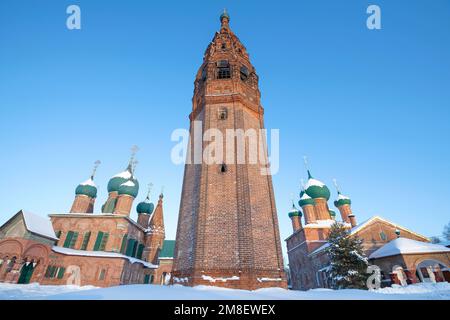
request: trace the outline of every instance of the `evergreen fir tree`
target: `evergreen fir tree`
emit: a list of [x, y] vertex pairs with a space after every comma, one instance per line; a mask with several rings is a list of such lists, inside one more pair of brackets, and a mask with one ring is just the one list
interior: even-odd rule
[[329, 245], [327, 252], [331, 261], [330, 270], [332, 281], [332, 286], [336, 289], [352, 288], [367, 289], [366, 285], [368, 260], [363, 251], [362, 246], [362, 240], [356, 236], [351, 236], [342, 223], [336, 222], [331, 227], [331, 232], [328, 239]]
[[450, 240], [450, 221], [444, 228], [443, 235], [444, 239], [449, 240]]

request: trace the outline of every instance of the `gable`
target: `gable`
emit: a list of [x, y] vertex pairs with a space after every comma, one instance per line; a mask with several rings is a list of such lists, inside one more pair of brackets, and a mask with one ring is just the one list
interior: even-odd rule
[[27, 236], [28, 232], [25, 225], [22, 215], [17, 215], [0, 227], [0, 238], [14, 238], [12, 237], [24, 238]]
[[363, 248], [368, 256], [376, 250], [388, 243], [398, 238], [395, 232], [397, 229], [400, 230], [400, 237], [428, 243], [429, 239], [410, 230], [379, 217], [373, 217], [361, 225], [354, 228], [352, 234], [357, 236], [363, 240]]
[[[400, 232], [400, 236], [406, 238], [421, 241], [429, 242], [428, 238], [399, 225], [377, 216], [375, 216], [358, 226], [352, 229], [351, 233], [357, 235], [366, 241], [380, 241], [386, 243], [397, 238], [395, 231], [398, 229]], [[384, 237], [380, 234], [383, 232], [386, 238], [382, 238]]]
[[[349, 232], [353, 235], [356, 235], [363, 240], [363, 248], [366, 254], [369, 255], [382, 246], [391, 241], [397, 239], [395, 232], [396, 229], [400, 230], [400, 236], [405, 238], [425, 242], [429, 242], [428, 238], [396, 224], [378, 216], [374, 216], [367, 220], [352, 228]], [[328, 243], [326, 243], [309, 254], [313, 255], [321, 252], [328, 247]]]
[[52, 243], [57, 239], [53, 230], [50, 220], [44, 218], [28, 212], [21, 210], [13, 216], [5, 223], [0, 227], [0, 238], [11, 238], [15, 237], [34, 240], [39, 241], [46, 243]]

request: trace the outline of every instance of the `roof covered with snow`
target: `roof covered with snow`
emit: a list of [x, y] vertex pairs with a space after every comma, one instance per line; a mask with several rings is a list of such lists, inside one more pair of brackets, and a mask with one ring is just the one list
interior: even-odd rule
[[[378, 216], [373, 216], [354, 227], [350, 229], [350, 235], [353, 235], [362, 230], [368, 226], [372, 223], [376, 221], [381, 221], [389, 224], [394, 226], [399, 229], [407, 231], [420, 237], [424, 239], [425, 240], [427, 240], [427, 238], [410, 230], [395, 224], [389, 221]], [[325, 243], [325, 244], [316, 249], [312, 252], [311, 251], [310, 255], [313, 255], [322, 251], [328, 247], [328, 243]], [[314, 225], [310, 227], [318, 227], [316, 223]], [[305, 227], [309, 225], [304, 226]]]
[[396, 255], [403, 254], [431, 253], [444, 252], [450, 252], [450, 248], [441, 245], [418, 241], [406, 238], [401, 237], [391, 241], [372, 253], [369, 257], [369, 259], [373, 259]]
[[[319, 228], [330, 227], [335, 223], [337, 222], [337, 221], [330, 219], [326, 220], [318, 220], [313, 223], [309, 223], [304, 226], [303, 228]], [[350, 227], [350, 224], [346, 223], [338, 222], [339, 223], [340, 223], [347, 227]]]
[[347, 196], [343, 195], [340, 193], [339, 192], [337, 199], [338, 200], [348, 200], [351, 199]]
[[124, 255], [119, 253], [112, 252], [98, 251], [89, 251], [66, 248], [58, 246], [53, 246], [52, 250], [55, 252], [67, 255], [82, 256], [96, 257], [119, 258], [127, 259], [131, 263], [139, 263], [143, 264], [146, 268], [158, 268], [158, 266], [142, 260]]
[[132, 176], [131, 172], [128, 170], [126, 170], [122, 172], [113, 176], [113, 178], [117, 178], [130, 179]]
[[51, 221], [47, 218], [42, 217], [33, 213], [21, 210], [25, 225], [28, 231], [34, 233], [51, 239], [58, 240], [55, 234]]
[[123, 186], [135, 187], [135, 183], [131, 180], [128, 180], [128, 181], [120, 185]]
[[426, 240], [428, 240], [428, 238], [404, 227], [387, 220], [379, 216], [374, 216], [352, 228], [350, 234], [354, 234], [358, 232], [368, 226], [372, 223], [378, 221], [380, 221], [391, 225], [400, 230], [402, 230], [406, 231]]
[[305, 190], [312, 186], [315, 186], [322, 187], [326, 185], [322, 182], [316, 179], [312, 178], [309, 178], [305, 186], [304, 187]]
[[85, 181], [80, 184], [82, 186], [88, 185], [89, 186], [96, 187], [96, 186], [92, 178], [89, 178], [89, 179]]
[[311, 198], [307, 193], [306, 195], [306, 191], [301, 197], [300, 200], [311, 199]]

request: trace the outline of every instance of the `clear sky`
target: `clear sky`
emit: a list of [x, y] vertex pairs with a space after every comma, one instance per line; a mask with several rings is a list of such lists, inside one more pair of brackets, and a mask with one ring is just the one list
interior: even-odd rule
[[[427, 236], [440, 234], [444, 225], [450, 220], [448, 201], [450, 194], [450, 2], [446, 0], [398, 1], [317, 1], [125, 1], [39, 1], [1, 0], [0, 5], [0, 164], [2, 171], [0, 182], [0, 224], [22, 208], [42, 215], [68, 211], [73, 201], [75, 186], [89, 177], [95, 159], [103, 161], [96, 177], [99, 193], [96, 208], [97, 213], [107, 197], [106, 186], [109, 178], [126, 167], [132, 144], [140, 146], [136, 175], [142, 187], [136, 203], [145, 197], [147, 182], [154, 182], [153, 201], [161, 187], [165, 186], [165, 215], [167, 238], [175, 237], [184, 166], [174, 166], [170, 161], [171, 133], [175, 128], [187, 128], [195, 74], [202, 61], [204, 51], [219, 27], [219, 15], [225, 6], [231, 15], [231, 27], [247, 48], [259, 75], [266, 127], [280, 129], [281, 148], [279, 173], [273, 177], [282, 239], [290, 235], [291, 225], [288, 216], [291, 194], [298, 195], [301, 178], [306, 176], [301, 156], [308, 155], [313, 175], [327, 184], [335, 197], [332, 179], [337, 178], [343, 192], [352, 198], [354, 212], [360, 222], [376, 214]], [[382, 29], [374, 31], [366, 29], [366, 9], [370, 3], [380, 5], [382, 12]], [[69, 31], [66, 27], [66, 7], [71, 4], [80, 5], [82, 14], [82, 30]]]

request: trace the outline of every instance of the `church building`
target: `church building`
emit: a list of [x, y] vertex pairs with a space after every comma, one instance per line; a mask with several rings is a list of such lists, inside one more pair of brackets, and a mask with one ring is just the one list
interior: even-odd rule
[[150, 190], [145, 199], [137, 205], [138, 221], [131, 220], [130, 215], [133, 204], [139, 193], [139, 183], [134, 173], [135, 164], [133, 155], [128, 166], [124, 171], [112, 177], [107, 184], [108, 197], [102, 208], [102, 213], [94, 213], [94, 207], [97, 196], [97, 188], [94, 182], [95, 169], [90, 178], [76, 187], [74, 200], [69, 213], [50, 214], [49, 219], [21, 210], [0, 227], [0, 282], [17, 283], [25, 283], [36, 282], [48, 285], [62, 285], [69, 284], [105, 287], [123, 284], [141, 284], [146, 283], [169, 284], [172, 266], [174, 241], [166, 240], [163, 215], [163, 193], [160, 194], [156, 207], [150, 200]]
[[[358, 225], [357, 219], [351, 208], [351, 199], [340, 192], [336, 183], [337, 197], [334, 203], [340, 214], [340, 221], [348, 230], [349, 236], [356, 236], [363, 240], [363, 250], [370, 264], [375, 264], [381, 268], [381, 286], [389, 286], [395, 283], [404, 285], [419, 282], [429, 282], [450, 281], [450, 249], [442, 245], [429, 243], [429, 239], [426, 237], [376, 215]], [[301, 191], [298, 203], [302, 210], [298, 209], [293, 205], [289, 215], [292, 222], [293, 233], [286, 239], [291, 283], [291, 288], [299, 290], [306, 290], [314, 288], [330, 288], [332, 280], [330, 274], [330, 261], [327, 251], [329, 245], [327, 241], [331, 227], [338, 219], [335, 211], [329, 208], [330, 191], [324, 183], [314, 178], [308, 169], [308, 180]]]

